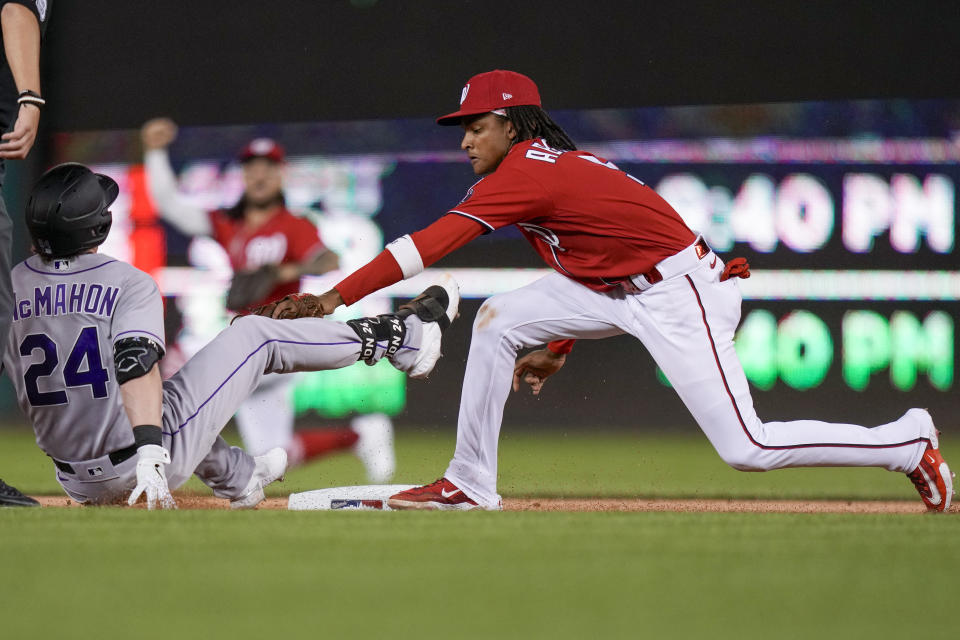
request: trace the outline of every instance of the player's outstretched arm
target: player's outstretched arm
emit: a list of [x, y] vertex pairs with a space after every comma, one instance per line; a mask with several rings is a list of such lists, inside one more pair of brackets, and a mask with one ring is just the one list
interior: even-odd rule
[[[350, 275], [334, 287], [341, 300], [340, 304], [351, 304], [374, 292], [415, 275], [438, 260], [482, 234], [486, 229], [474, 220], [458, 215], [446, 215], [427, 227], [412, 234], [403, 236], [393, 241], [374, 259]], [[333, 300], [332, 294], [327, 300]]]
[[513, 380], [513, 388], [515, 392], [519, 390], [521, 381], [530, 385], [533, 395], [538, 395], [547, 378], [560, 370], [566, 360], [566, 353], [555, 353], [549, 349], [545, 348], [527, 354], [518, 359], [515, 365]]
[[211, 235], [212, 229], [207, 212], [191, 203], [179, 192], [177, 179], [172, 167], [167, 149], [176, 138], [178, 131], [176, 124], [168, 118], [156, 118], [145, 122], [141, 129], [141, 140], [144, 150], [144, 164], [150, 196], [161, 216], [165, 220], [187, 235]]
[[457, 215], [447, 215], [424, 229], [391, 242], [378, 256], [343, 280], [332, 289], [319, 296], [308, 294], [292, 295], [251, 310], [251, 314], [271, 317], [275, 319], [286, 319], [308, 317], [322, 317], [333, 313], [339, 306], [352, 304], [369, 294], [419, 273], [427, 266], [480, 235], [484, 229], [475, 221]]

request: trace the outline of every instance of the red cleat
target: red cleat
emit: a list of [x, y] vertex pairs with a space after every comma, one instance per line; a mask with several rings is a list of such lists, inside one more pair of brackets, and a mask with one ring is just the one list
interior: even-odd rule
[[430, 484], [410, 489], [396, 494], [390, 497], [387, 504], [391, 509], [406, 510], [418, 509], [423, 510], [470, 510], [480, 508], [477, 502], [471, 499], [461, 490], [445, 478], [441, 478]]
[[937, 438], [938, 432], [934, 429], [927, 447], [917, 468], [907, 475], [914, 484], [923, 501], [929, 511], [944, 512], [949, 509], [954, 492], [953, 487], [953, 474], [939, 451]]

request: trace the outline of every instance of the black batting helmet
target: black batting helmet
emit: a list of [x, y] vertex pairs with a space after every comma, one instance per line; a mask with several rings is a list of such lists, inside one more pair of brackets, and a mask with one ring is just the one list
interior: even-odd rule
[[112, 217], [109, 207], [118, 196], [119, 190], [117, 183], [107, 176], [95, 173], [85, 166], [77, 163], [65, 163], [47, 170], [33, 188], [28, 199], [25, 212], [25, 221], [37, 253], [46, 258], [68, 257], [100, 245], [106, 238], [112, 224]]

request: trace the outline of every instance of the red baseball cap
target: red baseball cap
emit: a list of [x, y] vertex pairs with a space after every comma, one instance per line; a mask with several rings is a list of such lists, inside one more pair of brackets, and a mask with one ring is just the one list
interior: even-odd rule
[[272, 139], [268, 138], [257, 138], [252, 140], [244, 147], [239, 156], [239, 161], [242, 163], [255, 158], [265, 158], [278, 163], [284, 162], [285, 158], [285, 152], [282, 146]]
[[532, 105], [541, 107], [541, 100], [537, 86], [529, 77], [516, 72], [498, 69], [473, 76], [462, 89], [459, 110], [439, 118], [435, 121], [441, 125], [458, 125], [462, 117], [492, 112], [511, 106]]

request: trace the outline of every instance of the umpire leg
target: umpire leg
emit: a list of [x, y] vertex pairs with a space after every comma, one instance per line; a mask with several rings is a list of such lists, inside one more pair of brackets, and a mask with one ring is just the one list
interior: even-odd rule
[[[0, 350], [6, 343], [11, 322], [14, 301], [13, 296], [11, 278], [12, 246], [12, 222], [7, 212], [3, 198], [0, 195]], [[19, 491], [0, 480], [0, 504], [10, 506], [37, 506], [39, 503], [23, 494]], [[0, 158], [0, 189], [2, 189], [4, 174], [4, 162]]]
[[[13, 303], [14, 305], [11, 277], [12, 241], [12, 222], [8, 214], [2, 197], [0, 197], [0, 345], [6, 345], [7, 336], [12, 319]], [[3, 171], [0, 165], [0, 188], [2, 188]]]

